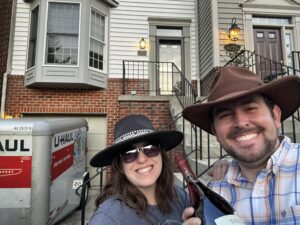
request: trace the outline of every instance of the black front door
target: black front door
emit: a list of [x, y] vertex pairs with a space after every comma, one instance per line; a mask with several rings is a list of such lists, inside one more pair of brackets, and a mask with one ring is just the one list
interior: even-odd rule
[[[282, 50], [281, 43], [280, 29], [268, 28], [254, 28], [254, 38], [255, 52], [259, 55], [264, 57], [256, 57], [256, 69], [258, 73], [262, 75], [262, 80], [266, 80], [270, 79], [281, 70], [280, 62], [284, 61], [283, 60]], [[271, 60], [263, 59], [265, 57]]]

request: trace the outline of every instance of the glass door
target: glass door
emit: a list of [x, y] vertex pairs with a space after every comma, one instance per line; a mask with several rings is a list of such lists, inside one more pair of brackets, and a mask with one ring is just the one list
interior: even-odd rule
[[156, 76], [157, 74], [156, 80], [156, 84], [158, 88], [159, 95], [170, 95], [175, 94], [174, 92], [181, 89], [181, 71], [184, 70], [183, 44], [182, 31], [181, 29], [158, 29], [158, 35], [161, 35], [157, 39], [157, 65]]
[[160, 92], [161, 95], [169, 95], [173, 93], [175, 89], [179, 87], [181, 79], [180, 73], [183, 67], [182, 62], [182, 43], [181, 39], [159, 39], [158, 49], [158, 60], [159, 64], [158, 69], [158, 75], [157, 79]]

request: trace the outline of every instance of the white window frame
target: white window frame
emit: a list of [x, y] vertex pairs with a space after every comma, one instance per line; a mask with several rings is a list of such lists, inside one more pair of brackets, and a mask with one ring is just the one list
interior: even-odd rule
[[[290, 47], [291, 51], [294, 50], [294, 36], [293, 29], [284, 28], [286, 29], [284, 29], [283, 42], [283, 48], [285, 56], [284, 58], [286, 62], [285, 63], [286, 65], [291, 66], [293, 65], [289, 65], [289, 61], [287, 60], [289, 60], [288, 53], [289, 53], [288, 51], [287, 42], [286, 37], [287, 39], [287, 35], [289, 35], [291, 40], [289, 41], [291, 42], [290, 45], [291, 45]], [[292, 60], [290, 63], [292, 64]]]
[[[28, 42], [27, 49], [28, 47], [28, 52], [26, 56], [26, 71], [30, 70], [36, 67], [37, 48], [38, 44], [38, 36], [39, 26], [39, 22], [40, 16], [39, 18], [40, 9], [40, 5], [38, 4], [31, 10], [30, 11], [30, 26], [28, 38]], [[29, 68], [29, 59], [31, 58], [32, 61], [32, 57], [33, 56], [29, 57], [30, 51], [31, 41], [32, 31], [33, 15], [33, 11], [36, 11], [34, 10], [38, 10], [37, 16], [36, 27], [35, 47], [35, 48], [31, 50], [34, 51], [34, 59], [33, 66], [32, 64]]]
[[[90, 14], [89, 25], [89, 31], [88, 57], [88, 67], [90, 70], [99, 71], [106, 74], [107, 72], [108, 53], [108, 49], [107, 51], [108, 45], [108, 15], [107, 15], [100, 10], [95, 7], [96, 6], [91, 6], [89, 16]], [[103, 70], [90, 66], [89, 60], [90, 60], [91, 38], [92, 39], [101, 42], [103, 45]], [[91, 27], [92, 11], [93, 11], [96, 13], [100, 14], [100, 16], [103, 16], [105, 20], [104, 25], [105, 25], [104, 32], [104, 42], [101, 41], [96, 39], [91, 36], [91, 32], [92, 28]]]

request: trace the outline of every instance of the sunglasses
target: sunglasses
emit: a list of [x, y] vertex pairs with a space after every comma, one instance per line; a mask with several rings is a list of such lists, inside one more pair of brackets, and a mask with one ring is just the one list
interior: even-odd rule
[[148, 146], [143, 146], [135, 148], [136, 149], [129, 150], [121, 154], [120, 153], [120, 157], [122, 161], [122, 162], [126, 163], [130, 163], [135, 161], [138, 157], [139, 152], [142, 151], [146, 156], [152, 158], [150, 157], [154, 157], [158, 155], [159, 155], [160, 151], [161, 151], [160, 148], [154, 145], [146, 145]]

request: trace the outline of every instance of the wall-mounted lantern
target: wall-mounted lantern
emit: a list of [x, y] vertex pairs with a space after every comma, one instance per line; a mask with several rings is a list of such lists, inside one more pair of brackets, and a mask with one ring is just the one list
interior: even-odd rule
[[140, 44], [140, 49], [144, 50], [146, 47], [146, 42], [143, 37], [142, 39], [141, 37]]
[[140, 42], [139, 40], [139, 45], [138, 56], [145, 56], [147, 55], [146, 46], [146, 42], [144, 38], [141, 38]]
[[236, 23], [236, 19], [235, 17], [233, 18], [232, 19], [231, 25], [228, 31], [228, 36], [230, 39], [230, 40], [234, 42], [238, 40], [238, 36], [240, 31], [240, 29]]
[[229, 27], [227, 37], [228, 35], [229, 41], [229, 43], [225, 45], [224, 44], [224, 48], [226, 52], [226, 53], [230, 58], [234, 58], [238, 53], [241, 47], [241, 46], [235, 43], [238, 41], [238, 37], [239, 35], [240, 29], [236, 23], [236, 17], [232, 18], [231, 26]]

